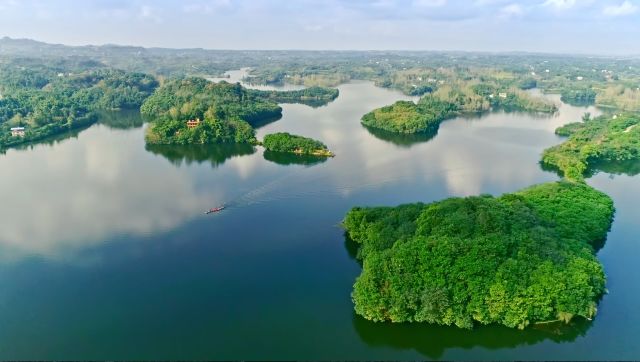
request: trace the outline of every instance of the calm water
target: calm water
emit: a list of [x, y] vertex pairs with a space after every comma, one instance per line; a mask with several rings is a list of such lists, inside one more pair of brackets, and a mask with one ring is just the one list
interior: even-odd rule
[[236, 70], [232, 70], [225, 72], [225, 77], [219, 77], [209, 78], [209, 80], [214, 82], [225, 81], [230, 83], [234, 83], [238, 82], [243, 84], [244, 86], [255, 89], [264, 90], [295, 90], [304, 89], [304, 86], [299, 85], [295, 85], [286, 83], [281, 85], [268, 85], [246, 84], [243, 80], [248, 77], [251, 69], [247, 67]]
[[[354, 315], [349, 293], [360, 268], [338, 224], [348, 209], [356, 205], [389, 205], [484, 193], [500, 194], [559, 177], [540, 168], [538, 161], [542, 149], [561, 141], [552, 131], [561, 124], [579, 119], [586, 109], [563, 106], [559, 114], [551, 117], [503, 113], [446, 121], [432, 139], [400, 138], [370, 132], [359, 124], [360, 117], [369, 110], [406, 97], [395, 92], [374, 87], [371, 83], [357, 82], [340, 86], [340, 97], [329, 105], [315, 109], [301, 105], [284, 105], [283, 118], [259, 128], [258, 135], [284, 130], [323, 140], [337, 156], [327, 161], [285, 158], [245, 146], [210, 147], [144, 147], [142, 122], [134, 114], [106, 115], [102, 123], [57, 141], [0, 154], [0, 286], [0, 359], [536, 359], [636, 359], [640, 357], [639, 278], [640, 246], [637, 240], [640, 212], [640, 177], [599, 173], [588, 182], [614, 197], [618, 211], [608, 241], [598, 254], [607, 271], [609, 293], [600, 304], [600, 313], [593, 322], [579, 322], [562, 331], [529, 329], [521, 331], [492, 326], [466, 331], [438, 326], [373, 324]], [[204, 216], [202, 211], [226, 202], [230, 208], [219, 214]]]

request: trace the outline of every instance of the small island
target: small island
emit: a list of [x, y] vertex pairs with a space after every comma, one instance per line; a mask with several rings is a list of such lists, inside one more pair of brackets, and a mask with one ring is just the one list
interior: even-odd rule
[[364, 115], [361, 120], [362, 124], [370, 128], [381, 129], [390, 132], [409, 134], [435, 132], [442, 121], [456, 114], [456, 109], [454, 105], [440, 100], [431, 96], [424, 96], [417, 104], [411, 101], [398, 101], [392, 105], [376, 109]]
[[327, 147], [324, 143], [310, 138], [290, 134], [285, 132], [269, 134], [264, 137], [262, 144], [267, 151], [275, 152], [290, 153], [300, 155], [306, 155], [322, 157], [333, 157], [334, 155]]
[[561, 89], [561, 101], [572, 105], [579, 106], [590, 105], [595, 103], [596, 98], [597, 94], [595, 90], [587, 87], [569, 87]]
[[601, 246], [611, 224], [614, 212], [613, 202], [609, 196], [584, 184], [564, 181], [537, 185], [515, 193], [494, 197], [486, 195], [462, 198], [452, 198], [429, 204], [418, 203], [393, 207], [353, 208], [343, 221], [348, 237], [358, 244], [357, 258], [362, 261], [363, 269], [355, 283], [352, 295], [356, 313], [371, 321], [422, 322], [471, 328], [476, 324], [498, 324], [521, 329], [531, 324], [552, 321], [569, 321], [574, 317], [592, 318], [596, 313], [598, 300], [605, 290], [605, 277], [602, 266], [594, 254], [594, 248]]
[[536, 98], [519, 89], [511, 89], [505, 90], [485, 84], [464, 84], [452, 86], [442, 86], [435, 92], [425, 95], [416, 103], [409, 101], [399, 101], [391, 105], [376, 109], [362, 116], [361, 122], [364, 126], [402, 134], [436, 133], [442, 121], [462, 114], [487, 112], [492, 109], [503, 109], [509, 111], [522, 111], [551, 113], [556, 111], [557, 107], [552, 103], [542, 99]]
[[598, 163], [626, 161], [640, 159], [640, 117], [631, 114], [625, 115], [603, 116], [592, 119], [588, 114], [583, 118], [583, 122], [571, 123], [557, 129], [556, 134], [569, 138], [563, 143], [545, 150], [542, 157], [543, 165], [559, 170], [567, 179], [581, 181], [593, 165]]

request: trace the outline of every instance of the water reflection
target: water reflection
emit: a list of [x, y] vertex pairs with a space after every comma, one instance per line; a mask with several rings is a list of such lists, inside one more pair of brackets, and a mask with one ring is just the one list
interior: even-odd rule
[[103, 111], [99, 112], [98, 117], [99, 115], [98, 123], [106, 126], [112, 129], [120, 129], [124, 130], [142, 127], [144, 123], [143, 119], [138, 109], [130, 109], [132, 110], [110, 111]]
[[243, 86], [247, 88], [259, 90], [277, 90], [281, 91], [296, 90], [304, 89], [305, 87], [301, 85], [295, 85], [286, 83], [282, 84], [271, 84], [267, 85], [255, 84], [249, 83], [245, 81], [249, 75], [251, 68], [247, 67], [236, 70], [232, 70], [225, 72], [223, 77], [218, 77], [208, 78], [209, 81], [216, 82], [225, 81], [229, 83], [239, 83]]
[[264, 159], [275, 163], [281, 165], [301, 165], [310, 166], [322, 163], [327, 161], [328, 157], [322, 157], [310, 155], [299, 155], [288, 153], [276, 152], [265, 150], [263, 154]]
[[590, 177], [600, 172], [606, 173], [612, 175], [612, 177], [615, 175], [620, 175], [635, 176], [640, 174], [640, 160], [628, 160], [626, 161], [601, 161], [595, 162], [590, 165], [589, 177]]
[[418, 143], [426, 142], [432, 139], [437, 135], [439, 127], [432, 131], [410, 134], [403, 134], [399, 133], [391, 132], [385, 130], [364, 126], [367, 131], [372, 135], [377, 138], [394, 144], [398, 146], [405, 147], [410, 147]]
[[[640, 174], [640, 160], [611, 161], [599, 160], [594, 162], [590, 162], [587, 170], [585, 174], [585, 178], [590, 178], [600, 173], [609, 174], [609, 177], [614, 177], [617, 175], [635, 176]], [[560, 177], [563, 177], [563, 172], [557, 166], [546, 164], [540, 161], [540, 167], [543, 171], [554, 173]]]
[[[430, 359], [440, 359], [447, 349], [482, 347], [491, 349], [514, 348], [521, 345], [532, 345], [547, 340], [551, 340], [555, 342], [571, 342], [580, 336], [584, 336], [593, 323], [581, 318], [575, 318], [570, 324], [558, 323], [533, 324], [524, 330], [519, 330], [497, 325], [482, 326], [478, 325], [472, 330], [461, 329], [453, 326], [443, 326], [425, 323], [389, 323], [371, 322], [353, 312], [352, 323], [354, 328], [362, 340], [370, 346], [375, 347], [391, 347], [398, 350], [411, 349]], [[345, 239], [344, 246], [349, 256], [362, 267], [362, 260], [358, 258], [359, 248], [358, 244], [345, 233]]]
[[[73, 129], [66, 132], [61, 133], [47, 137], [43, 139], [13, 146], [12, 145], [10, 149], [19, 151], [32, 150], [37, 146], [45, 146], [52, 147], [66, 140], [71, 139], [78, 139], [79, 134], [91, 127], [91, 125], [87, 125], [82, 127]], [[7, 149], [0, 148], [0, 155], [4, 155], [7, 153]]]
[[358, 255], [360, 250], [361, 250], [358, 243], [351, 238], [350, 237], [346, 231], [344, 233], [344, 240], [345, 238], [344, 246], [346, 251], [350, 258], [354, 260], [362, 267], [362, 260]]
[[370, 346], [375, 347], [390, 347], [397, 350], [411, 349], [430, 359], [440, 359], [448, 349], [457, 348], [470, 349], [476, 347], [481, 347], [492, 350], [507, 348], [515, 348], [519, 346], [536, 344], [546, 340], [550, 340], [557, 343], [571, 342], [586, 334], [593, 323], [583, 319], [578, 319], [566, 325], [562, 323], [554, 323], [530, 327], [522, 331], [496, 325], [482, 326], [477, 326], [472, 330], [468, 330], [452, 327], [413, 323], [377, 323], [369, 321], [353, 313], [352, 325], [362, 340]]
[[250, 155], [256, 152], [255, 147], [249, 144], [235, 144], [198, 145], [153, 145], [149, 144], [145, 146], [145, 149], [155, 155], [159, 155], [167, 159], [175, 166], [190, 165], [194, 162], [198, 164], [208, 162], [214, 168], [219, 166], [229, 159], [238, 156]]
[[263, 118], [253, 121], [250, 123], [251, 125], [254, 129], [258, 129], [266, 126], [281, 119], [283, 115], [279, 115], [275, 117], [267, 117]]
[[[561, 346], [543, 341], [571, 341], [592, 325], [576, 325], [574, 331], [557, 335], [547, 331], [529, 330], [522, 332], [496, 327], [482, 327], [472, 332], [435, 326], [374, 324], [354, 318], [349, 294], [360, 267], [348, 257], [358, 252], [345, 241], [336, 225], [350, 207], [358, 205], [396, 205], [400, 203], [437, 200], [456, 195], [511, 192], [535, 183], [558, 179], [555, 174], [543, 172], [537, 164], [543, 149], [563, 140], [552, 133], [558, 125], [579, 119], [586, 110], [563, 106], [552, 118], [497, 112], [473, 119], [459, 118], [444, 122], [435, 138], [405, 147], [380, 139], [362, 127], [359, 118], [370, 110], [409, 97], [359, 81], [340, 86], [340, 97], [325, 107], [314, 109], [298, 104], [283, 105], [283, 118], [260, 127], [257, 135], [285, 131], [323, 140], [338, 157], [312, 167], [281, 167], [277, 163], [291, 164], [251, 149], [223, 149], [210, 146], [145, 148], [142, 127], [134, 120], [97, 124], [79, 137], [57, 142], [55, 147], [37, 146], [26, 152], [11, 150], [0, 159], [0, 221], [0, 258], [19, 257], [21, 262], [0, 263], [4, 294], [0, 292], [0, 324], [21, 326], [21, 333], [12, 328], [3, 336], [0, 357], [30, 359], [51, 354], [32, 354], [34, 344], [63, 358], [76, 357], [99, 359], [130, 356], [133, 349], [141, 359], [157, 358], [160, 344], [176, 358], [185, 358], [184, 350], [199, 350], [198, 358], [242, 356], [248, 342], [254, 356], [267, 355], [274, 359], [381, 358], [387, 359], [428, 356], [439, 356], [458, 347], [505, 348], [487, 357], [521, 358], [528, 350], [508, 348], [537, 343], [538, 357], [554, 357]], [[588, 357], [580, 343], [601, 346], [607, 338], [629, 342], [637, 333], [611, 333], [627, 323], [626, 331], [635, 332], [639, 323], [633, 319], [634, 303], [621, 306], [632, 317], [607, 315], [619, 306], [606, 303], [633, 289], [636, 219], [627, 215], [626, 228], [619, 229], [625, 213], [617, 215], [618, 232], [629, 235], [622, 258], [614, 254], [606, 266], [611, 292], [600, 305], [601, 311], [587, 337], [563, 349], [573, 358]], [[202, 211], [229, 201], [229, 209], [213, 217], [202, 216]], [[67, 347], [85, 337], [85, 355]], [[599, 257], [622, 245], [619, 238], [600, 251]], [[101, 259], [99, 266], [85, 262], [80, 270], [76, 266], [88, 256]], [[60, 316], [84, 310], [83, 316], [71, 321]], [[613, 182], [603, 174], [589, 181]], [[48, 276], [65, 287], [42, 282]], [[86, 326], [90, 324], [96, 333], [86, 337]], [[166, 293], [167, 287], [182, 289], [177, 293]], [[178, 349], [170, 341], [193, 348]], [[475, 350], [461, 356], [473, 359]], [[35, 254], [53, 258], [28, 258]], [[102, 354], [91, 354], [101, 347]]]
[[284, 104], [302, 104], [308, 106], [312, 108], [318, 108], [323, 107], [327, 105], [334, 100], [330, 100], [308, 99], [301, 99], [303, 100], [289, 101], [281, 101], [277, 103]]
[[121, 233], [146, 234], [167, 230], [181, 224], [197, 212], [206, 208], [215, 197], [212, 191], [197, 191], [193, 179], [184, 171], [153, 159], [144, 149], [141, 128], [134, 131], [107, 131], [104, 126], [98, 125], [84, 132], [80, 139], [67, 139], [58, 143], [53, 149], [44, 145], [34, 146], [30, 152], [11, 150], [0, 159], [0, 168], [4, 177], [0, 178], [0, 199], [4, 202], [0, 212], [0, 259], [14, 259], [33, 254], [56, 258], [72, 259], [76, 251], [88, 248]]
[[[97, 112], [98, 119], [97, 123], [104, 125], [112, 129], [130, 129], [142, 127], [144, 123], [139, 111], [136, 108], [131, 110], [109, 111], [101, 111]], [[78, 135], [92, 126], [92, 124], [47, 137], [43, 139], [10, 147], [16, 150], [33, 150], [34, 146], [43, 145], [52, 147], [68, 139], [77, 139]], [[0, 148], [0, 154], [6, 154], [6, 149]]]

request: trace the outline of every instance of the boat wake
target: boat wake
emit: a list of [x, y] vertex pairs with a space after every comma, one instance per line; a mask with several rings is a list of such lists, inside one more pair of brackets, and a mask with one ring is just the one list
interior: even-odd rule
[[445, 174], [460, 176], [472, 172], [467, 167], [457, 167], [407, 174], [379, 174], [374, 179], [364, 182], [358, 176], [362, 170], [352, 170], [344, 173], [316, 175], [311, 172], [301, 173], [307, 169], [292, 173], [288, 173], [254, 189], [248, 191], [226, 202], [223, 207], [230, 208], [240, 208], [288, 199], [309, 198], [319, 198], [329, 196], [345, 196], [360, 191], [379, 188], [391, 184], [413, 179], [417, 176], [424, 178]]

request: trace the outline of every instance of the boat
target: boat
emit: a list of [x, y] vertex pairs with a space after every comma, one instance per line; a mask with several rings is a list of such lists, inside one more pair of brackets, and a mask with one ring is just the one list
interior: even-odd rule
[[223, 205], [218, 207], [217, 207], [206, 211], [205, 214], [207, 214], [216, 213], [221, 211], [225, 209], [225, 206]]

